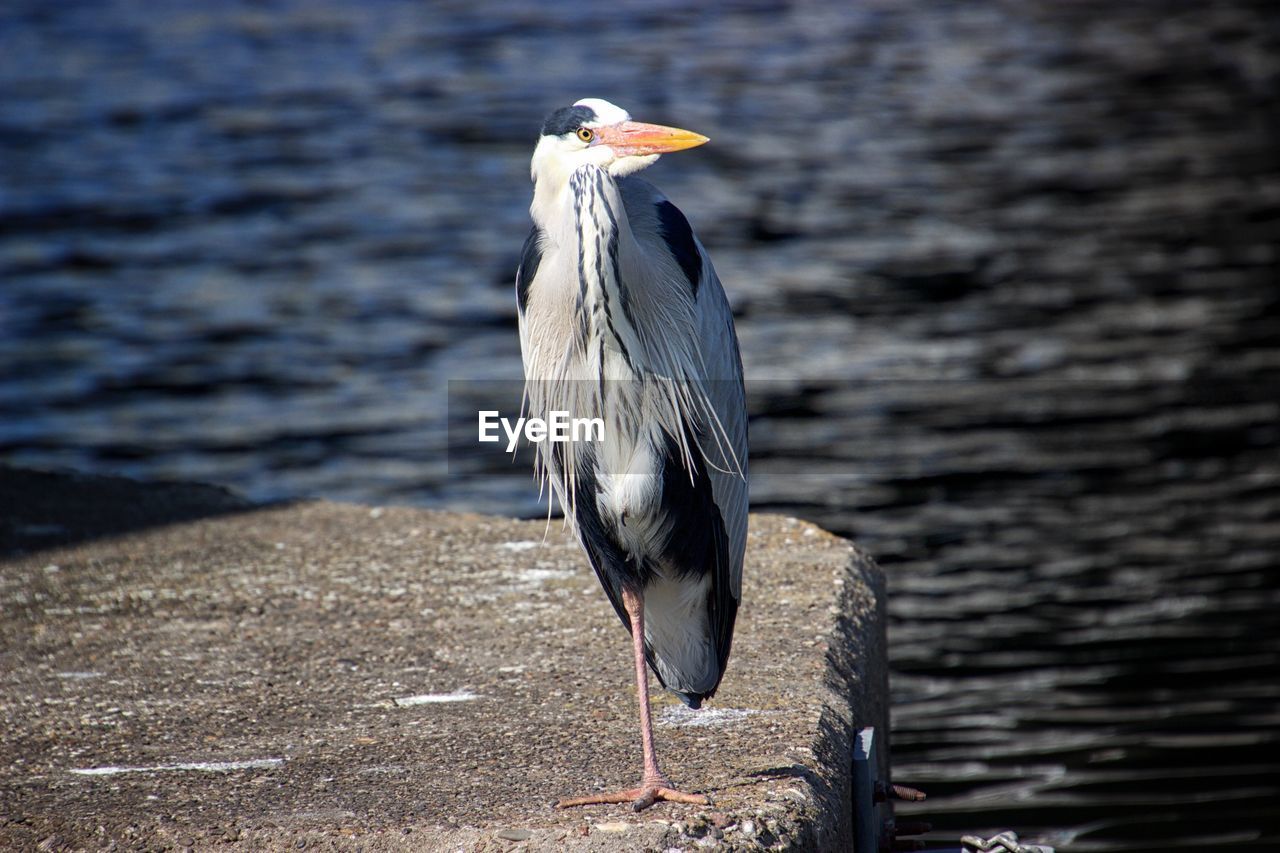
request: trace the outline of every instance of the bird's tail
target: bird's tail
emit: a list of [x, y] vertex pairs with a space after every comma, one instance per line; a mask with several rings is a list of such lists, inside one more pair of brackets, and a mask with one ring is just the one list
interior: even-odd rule
[[719, 684], [723, 673], [721, 659], [707, 614], [707, 598], [711, 581], [710, 576], [669, 578], [658, 575], [644, 589], [646, 650], [649, 665], [665, 688], [672, 692], [691, 708], [698, 708], [703, 700], [712, 696]]

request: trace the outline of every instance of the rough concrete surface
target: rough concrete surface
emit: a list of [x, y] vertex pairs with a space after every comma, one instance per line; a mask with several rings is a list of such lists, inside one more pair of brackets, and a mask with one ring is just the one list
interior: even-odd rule
[[[123, 513], [122, 534], [77, 537], [82, 518], [49, 518], [49, 492], [28, 505], [3, 489], [9, 555], [0, 562], [0, 701], [4, 722], [0, 756], [0, 847], [26, 849], [210, 847], [232, 842], [251, 849], [512, 849], [827, 848], [848, 845], [850, 736], [855, 725], [887, 726], [883, 579], [873, 562], [849, 543], [795, 519], [753, 516], [740, 618], [730, 668], [719, 694], [702, 712], [691, 712], [661, 691], [655, 694], [659, 753], [673, 782], [712, 797], [712, 808], [660, 804], [639, 816], [623, 805], [554, 811], [559, 796], [633, 784], [639, 776], [639, 745], [626, 637], [579, 551], [559, 524], [323, 502], [236, 509], [221, 492], [182, 492], [183, 521], [142, 526], [137, 510], [158, 492], [123, 480], [45, 477], [26, 485], [65, 492], [64, 506], [83, 509], [86, 488]], [[212, 515], [192, 521], [190, 509], [203, 498]], [[51, 535], [70, 544], [34, 547]]]

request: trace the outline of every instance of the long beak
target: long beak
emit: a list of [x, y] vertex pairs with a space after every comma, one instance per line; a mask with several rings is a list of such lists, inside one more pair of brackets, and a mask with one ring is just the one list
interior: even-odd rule
[[621, 156], [649, 155], [673, 152], [699, 146], [709, 141], [708, 137], [684, 129], [630, 121], [626, 121], [615, 125], [598, 128], [597, 137], [599, 142], [610, 146]]

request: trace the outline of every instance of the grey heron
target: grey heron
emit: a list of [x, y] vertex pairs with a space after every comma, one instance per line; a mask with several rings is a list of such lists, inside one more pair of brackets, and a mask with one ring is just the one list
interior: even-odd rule
[[665, 687], [694, 709], [714, 694], [725, 672], [739, 600], [747, 527], [747, 426], [740, 354], [729, 303], [708, 256], [683, 215], [658, 188], [633, 175], [667, 153], [702, 145], [708, 138], [682, 129], [633, 122], [626, 111], [601, 99], [586, 99], [551, 113], [545, 122], [531, 162], [533, 227], [525, 243], [516, 282], [527, 407], [531, 418], [558, 412], [602, 418], [605, 433], [599, 442], [539, 443], [536, 464], [544, 485], [549, 483], [619, 618], [632, 636], [643, 755], [643, 775], [638, 788], [561, 800], [558, 806], [632, 802], [637, 812], [660, 800], [707, 805], [707, 797], [676, 790], [659, 769], [653, 738], [646, 665]]

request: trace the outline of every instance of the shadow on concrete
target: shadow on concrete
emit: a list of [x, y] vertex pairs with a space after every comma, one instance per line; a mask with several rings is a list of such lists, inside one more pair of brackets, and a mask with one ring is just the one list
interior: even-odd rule
[[125, 478], [90, 475], [66, 471], [40, 471], [0, 465], [0, 557], [9, 557], [168, 524], [253, 510], [263, 508], [224, 488], [210, 485], [185, 483], [145, 483]]
[[821, 779], [812, 769], [799, 764], [794, 764], [786, 766], [779, 766], [768, 768], [748, 774], [751, 777], [755, 778], [776, 780], [790, 778], [806, 780], [815, 785], [821, 784]]

